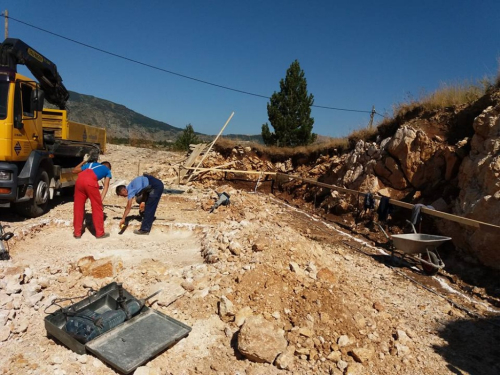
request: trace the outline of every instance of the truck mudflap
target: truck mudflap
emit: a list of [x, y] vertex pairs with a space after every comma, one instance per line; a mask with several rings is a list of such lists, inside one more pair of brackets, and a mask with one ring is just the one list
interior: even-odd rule
[[0, 203], [4, 203], [11, 202], [15, 201], [17, 197], [18, 175], [18, 169], [17, 165], [11, 163], [5, 162], [0, 162]]
[[52, 173], [53, 169], [53, 163], [47, 151], [36, 150], [31, 152], [22, 169], [19, 174], [20, 183], [25, 179], [25, 183], [34, 184], [39, 170], [41, 166], [45, 163], [47, 164], [44, 169], [48, 172]]

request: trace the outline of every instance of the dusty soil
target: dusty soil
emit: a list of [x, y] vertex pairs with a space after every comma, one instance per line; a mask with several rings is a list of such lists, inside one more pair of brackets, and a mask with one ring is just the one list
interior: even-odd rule
[[[153, 230], [149, 236], [137, 236], [131, 232], [139, 226], [138, 216], [133, 216], [126, 231], [120, 235], [118, 226], [126, 201], [110, 191], [105, 200], [106, 230], [112, 234], [110, 238], [98, 241], [88, 229], [79, 241], [72, 237], [72, 197], [59, 197], [50, 212], [41, 218], [26, 220], [4, 210], [0, 211], [1, 223], [16, 235], [9, 243], [10, 261], [0, 261], [0, 374], [114, 374], [114, 370], [91, 355], [78, 355], [46, 335], [43, 317], [57, 308], [50, 305], [55, 298], [78, 298], [113, 281], [123, 282], [125, 289], [140, 298], [162, 289], [150, 306], [192, 327], [190, 335], [137, 370], [137, 374], [419, 374], [500, 374], [498, 287], [483, 288], [446, 269], [433, 277], [424, 275], [416, 263], [398, 256], [393, 264], [387, 250], [379, 246], [380, 234], [361, 221], [356, 226], [346, 218], [338, 217], [332, 222], [309, 210], [303, 203], [266, 188], [254, 190], [255, 184], [214, 181], [210, 185], [177, 185], [176, 165], [185, 158], [181, 154], [111, 145], [105, 159], [112, 163], [113, 183], [128, 182], [143, 171], [153, 174], [165, 181], [166, 191], [161, 200]], [[279, 368], [275, 364], [251, 362], [238, 351], [239, 313], [248, 307], [253, 315], [261, 315], [283, 333], [293, 357]], [[217, 196], [215, 191], [231, 193], [231, 205], [219, 207], [212, 215], [208, 211]], [[223, 317], [219, 307], [224, 295], [234, 306], [234, 314]]]

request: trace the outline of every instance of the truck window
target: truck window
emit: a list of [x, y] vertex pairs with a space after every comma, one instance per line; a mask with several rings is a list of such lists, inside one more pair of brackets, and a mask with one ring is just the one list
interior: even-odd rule
[[25, 116], [34, 117], [34, 110], [32, 100], [31, 100], [33, 89], [30, 85], [22, 84], [21, 87], [22, 95], [22, 99], [23, 115]]
[[8, 100], [9, 84], [8, 82], [0, 81], [0, 119], [5, 119], [7, 116], [7, 106]]

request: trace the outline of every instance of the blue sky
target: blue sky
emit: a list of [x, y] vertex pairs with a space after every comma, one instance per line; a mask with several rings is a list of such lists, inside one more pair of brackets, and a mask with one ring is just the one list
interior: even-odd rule
[[[152, 118], [183, 129], [189, 122], [198, 133], [217, 134], [233, 110], [235, 114], [225, 131], [226, 134], [259, 134], [263, 123], [267, 122], [267, 99], [226, 90], [149, 68], [90, 49], [15, 21], [16, 19], [91, 46], [163, 69], [219, 85], [269, 97], [276, 91], [290, 64], [297, 59], [305, 73], [309, 92], [314, 95], [314, 105], [366, 111], [374, 105], [377, 112], [391, 114], [394, 104], [436, 89], [440, 84], [476, 80], [497, 74], [500, 55], [500, 0], [455, 1], [448, 0], [394, 1], [298, 1], [294, 0], [206, 1], [53, 0], [39, 1], [16, 0], [2, 2], [0, 6], [9, 13], [9, 37], [20, 39], [56, 63], [65, 85], [69, 90], [110, 100]], [[314, 132], [324, 136], [341, 137], [368, 124], [370, 114], [313, 108]], [[19, 71], [28, 75], [23, 66]]]

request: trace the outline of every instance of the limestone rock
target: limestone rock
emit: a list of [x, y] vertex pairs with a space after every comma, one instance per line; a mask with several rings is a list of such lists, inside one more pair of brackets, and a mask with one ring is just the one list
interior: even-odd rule
[[240, 255], [242, 250], [242, 246], [239, 242], [235, 241], [231, 241], [233, 242], [230, 242], [228, 247], [230, 251], [233, 255], [239, 256]]
[[347, 368], [345, 372], [345, 375], [363, 375], [367, 373], [364, 367], [361, 363], [350, 363]]
[[120, 258], [114, 257], [109, 257], [98, 259], [96, 260], [93, 256], [89, 256], [80, 259], [77, 263], [77, 266], [80, 272], [85, 276], [91, 276], [95, 278], [99, 278], [112, 277], [116, 276], [123, 268], [123, 264]]
[[365, 363], [369, 361], [373, 356], [375, 351], [371, 348], [354, 348], [351, 352], [352, 357], [358, 362], [361, 363]]
[[244, 325], [243, 324], [248, 317], [253, 315], [253, 311], [252, 310], [249, 306], [245, 306], [245, 307], [241, 309], [236, 313], [235, 318], [235, 324], [238, 326]]
[[11, 330], [9, 326], [2, 326], [4, 327], [0, 327], [0, 342], [6, 341], [9, 337], [11, 332]]
[[252, 250], [256, 252], [264, 251], [268, 247], [268, 243], [267, 240], [262, 239], [258, 239], [252, 246]]
[[238, 349], [245, 357], [254, 362], [269, 363], [273, 363], [278, 355], [284, 352], [287, 346], [287, 342], [284, 336], [284, 331], [279, 329], [273, 324], [267, 321], [261, 316], [253, 316], [247, 318], [238, 335]]
[[295, 346], [288, 346], [284, 352], [278, 355], [275, 362], [276, 367], [283, 370], [290, 370], [293, 366], [295, 358], [294, 354], [295, 350]]
[[347, 368], [348, 364], [346, 361], [340, 360], [338, 361], [337, 362], [337, 367], [342, 371], [343, 371]]
[[337, 343], [339, 347], [343, 347], [349, 345], [351, 343], [349, 337], [347, 335], [343, 335], [338, 338]]
[[5, 288], [4, 288], [6, 293], [9, 295], [20, 293], [22, 290], [21, 286], [18, 281], [13, 280], [9, 280]]
[[[475, 119], [473, 125], [475, 132], [471, 142], [471, 149], [469, 154], [463, 161], [460, 167], [458, 184], [461, 189], [454, 208], [454, 213], [462, 216], [496, 225], [500, 225], [500, 180], [500, 104], [495, 107], [489, 107]], [[493, 232], [478, 230], [471, 230], [467, 227], [449, 225], [445, 228], [451, 230], [450, 235], [453, 239], [454, 243], [474, 254], [483, 264], [500, 269], [500, 254], [497, 250], [498, 246], [498, 234]]]
[[333, 362], [337, 362], [342, 359], [341, 358], [342, 355], [340, 351], [333, 350], [327, 357], [327, 359], [333, 361]]
[[290, 262], [289, 265], [291, 271], [296, 273], [297, 275], [301, 276], [305, 276], [305, 271], [295, 262]]
[[311, 329], [306, 327], [302, 327], [301, 329], [300, 327], [298, 331], [300, 335], [307, 337], [312, 337], [314, 334], [314, 330]]
[[396, 337], [398, 341], [399, 342], [404, 345], [407, 345], [411, 340], [408, 336], [405, 331], [398, 329], [396, 332]]
[[181, 287], [187, 291], [189, 292], [193, 292], [195, 289], [195, 288], [192, 282], [185, 281], [181, 283]]
[[225, 296], [221, 296], [221, 298], [219, 302], [219, 315], [222, 320], [227, 322], [233, 320], [235, 315], [233, 303]]
[[394, 345], [395, 349], [396, 349], [396, 353], [398, 357], [403, 357], [407, 355], [410, 351], [409, 347], [398, 342], [397, 341]]

